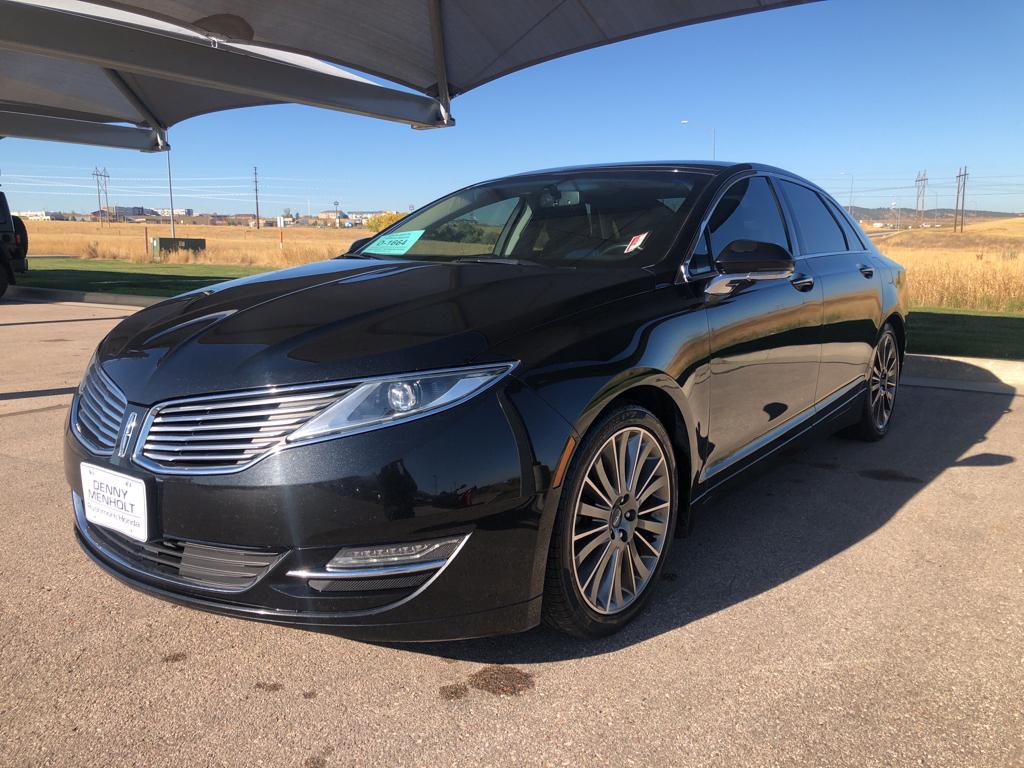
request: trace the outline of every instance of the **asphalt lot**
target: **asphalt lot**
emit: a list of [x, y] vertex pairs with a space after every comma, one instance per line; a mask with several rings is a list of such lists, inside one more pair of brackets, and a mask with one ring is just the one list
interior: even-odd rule
[[602, 642], [582, 643], [541, 630], [515, 637], [436, 645], [390, 647], [224, 618], [166, 604], [120, 585], [87, 560], [74, 541], [59, 448], [67, 403], [96, 341], [131, 308], [0, 302], [0, 448], [6, 483], [0, 498], [0, 691], [0, 766], [236, 765], [263, 766], [407, 765], [1024, 766], [1024, 403], [983, 371], [972, 372], [991, 392], [905, 386], [891, 435], [873, 446], [834, 438], [801, 450], [703, 513], [691, 538], [677, 542], [653, 607], [625, 633]]

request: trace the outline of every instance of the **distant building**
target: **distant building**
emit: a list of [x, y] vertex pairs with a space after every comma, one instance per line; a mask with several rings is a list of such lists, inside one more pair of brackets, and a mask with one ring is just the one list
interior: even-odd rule
[[16, 211], [11, 214], [17, 216], [24, 220], [37, 221], [64, 220], [65, 216], [62, 212], [54, 211]]
[[[190, 208], [174, 208], [174, 216], [183, 216], [190, 217], [194, 216], [194, 209]], [[170, 216], [170, 208], [159, 208], [155, 210], [156, 215], [167, 217]]]
[[348, 214], [349, 219], [355, 224], [359, 224], [360, 225], [365, 224], [366, 220], [373, 216], [384, 213], [384, 211], [377, 210], [375, 211], [350, 211]]

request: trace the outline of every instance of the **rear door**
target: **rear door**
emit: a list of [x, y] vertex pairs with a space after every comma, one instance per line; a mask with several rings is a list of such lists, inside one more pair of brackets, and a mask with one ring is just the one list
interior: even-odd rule
[[[725, 298], [709, 298], [706, 309], [710, 328], [711, 382], [709, 433], [711, 448], [706, 465], [705, 478], [738, 462], [782, 432], [788, 422], [813, 408], [820, 350], [821, 292], [798, 259], [794, 278], [746, 282]], [[749, 176], [734, 182], [716, 204], [704, 228], [704, 235], [688, 265], [693, 277], [708, 269], [718, 254], [734, 240], [744, 239], [777, 244], [791, 252], [793, 248], [778, 199], [767, 176]]]
[[819, 403], [845, 391], [864, 377], [877, 336], [881, 317], [881, 297], [880, 274], [859, 235], [830, 199], [816, 190], [792, 180], [777, 180], [794, 222], [801, 254], [822, 286], [824, 306], [821, 361], [815, 398]]

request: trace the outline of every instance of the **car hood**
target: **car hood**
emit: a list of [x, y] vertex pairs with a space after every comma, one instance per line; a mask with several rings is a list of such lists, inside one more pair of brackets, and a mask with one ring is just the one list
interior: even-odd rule
[[166, 399], [264, 386], [320, 382], [464, 365], [483, 359], [490, 347], [552, 320], [654, 287], [654, 278], [644, 270], [551, 269], [526, 265], [352, 260], [340, 259], [233, 281], [183, 295], [140, 311], [117, 326], [99, 346], [98, 360], [131, 402], [147, 406]]

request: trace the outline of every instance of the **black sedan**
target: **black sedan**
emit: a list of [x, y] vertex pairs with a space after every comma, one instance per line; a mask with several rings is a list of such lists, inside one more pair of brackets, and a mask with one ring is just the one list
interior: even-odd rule
[[510, 177], [465, 188], [414, 213], [336, 260], [230, 282], [161, 302], [126, 319], [101, 342], [71, 407], [64, 449], [78, 539], [87, 554], [111, 574], [152, 595], [233, 616], [329, 629], [368, 639], [428, 640], [516, 632], [544, 623], [578, 636], [598, 636], [618, 630], [649, 602], [673, 541], [688, 532], [693, 511], [741, 472], [803, 436], [845, 430], [875, 441], [890, 427], [906, 340], [907, 289], [903, 269], [877, 252], [843, 208], [814, 184], [774, 167], [717, 163], [642, 163], [559, 169]]

